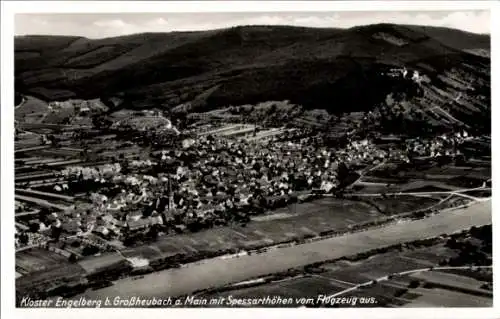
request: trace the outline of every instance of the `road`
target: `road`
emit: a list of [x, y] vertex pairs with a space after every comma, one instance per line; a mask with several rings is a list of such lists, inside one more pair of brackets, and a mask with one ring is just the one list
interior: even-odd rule
[[377, 283], [381, 281], [385, 281], [390, 280], [389, 276], [402, 276], [425, 271], [440, 270], [466, 269], [492, 269], [492, 266], [443, 266], [441, 267], [432, 267], [424, 268], [409, 270], [384, 276], [379, 278], [362, 283], [356, 285], [331, 295], [327, 298], [333, 297], [337, 297], [358, 289], [362, 287], [368, 286], [374, 283]]
[[119, 296], [123, 298], [132, 296], [153, 297], [179, 296], [192, 293], [197, 290], [221, 286], [256, 278], [317, 262], [330, 260], [400, 243], [439, 236], [444, 233], [452, 233], [475, 226], [491, 224], [491, 201], [474, 203], [465, 208], [450, 210], [445, 213], [437, 214], [424, 219], [395, 223], [377, 228], [316, 241], [300, 245], [269, 250], [259, 254], [253, 254], [230, 259], [212, 258], [188, 264], [176, 269], [169, 269], [149, 274], [139, 279], [126, 278], [118, 281], [115, 285], [98, 290], [86, 292], [84, 295], [91, 298]]
[[[440, 195], [454, 195], [466, 197], [472, 199], [476, 201], [487, 201], [491, 199], [491, 197], [483, 198], [479, 198], [464, 194], [463, 193], [471, 191], [482, 190], [492, 190], [484, 184], [478, 187], [472, 188], [466, 188], [457, 190], [449, 191], [442, 191], [420, 192], [406, 192], [386, 193], [382, 194], [388, 196], [419, 196]], [[379, 193], [354, 193], [349, 195], [363, 197], [378, 197], [383, 196]], [[334, 194], [324, 194], [324, 196], [329, 197], [334, 197]]]
[[372, 167], [366, 168], [362, 170], [359, 174], [359, 177], [351, 184], [346, 187], [346, 189], [350, 189], [351, 188], [360, 182], [363, 177], [370, 172], [384, 165], [385, 165], [387, 160], [385, 160], [380, 163]]
[[22, 96], [22, 100], [16, 107], [15, 105], [15, 109], [17, 109], [24, 105], [25, 104], [27, 100], [26, 97]]

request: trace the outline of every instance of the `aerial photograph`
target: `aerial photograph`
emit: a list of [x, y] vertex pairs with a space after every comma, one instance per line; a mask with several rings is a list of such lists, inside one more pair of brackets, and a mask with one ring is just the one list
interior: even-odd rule
[[302, 308], [370, 308], [493, 307], [492, 222], [490, 10], [467, 11], [393, 11], [178, 13], [29, 13], [15, 15], [14, 74], [15, 240], [15, 299], [17, 308]]

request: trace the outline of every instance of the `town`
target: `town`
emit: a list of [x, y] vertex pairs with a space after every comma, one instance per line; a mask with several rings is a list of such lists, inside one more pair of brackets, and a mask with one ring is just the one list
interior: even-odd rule
[[[143, 236], [150, 237], [193, 231], [233, 223], [247, 223], [252, 216], [283, 207], [315, 195], [335, 192], [360, 177], [360, 172], [388, 163], [409, 162], [408, 153], [415, 154], [415, 159], [426, 160], [444, 158], [457, 161], [463, 156], [464, 146], [481, 140], [462, 131], [429, 139], [408, 139], [399, 148], [386, 146], [391, 137], [382, 137], [374, 139], [351, 140], [342, 148], [316, 146], [322, 136], [311, 136], [307, 130], [279, 128], [262, 128], [234, 123], [229, 123], [209, 128], [205, 125], [189, 130], [196, 134], [176, 141], [179, 146], [141, 153], [139, 145], [119, 149], [129, 143], [115, 142], [115, 152], [110, 147], [100, 153], [92, 149], [91, 141], [79, 140], [75, 146], [72, 137], [57, 136], [60, 141], [49, 142], [45, 134], [19, 132], [17, 137], [21, 146], [24, 141], [40, 140], [39, 145], [16, 149], [17, 172], [16, 189], [17, 247], [44, 246], [54, 241], [62, 246], [75, 247], [85, 246], [79, 239], [88, 241], [92, 248], [85, 251], [100, 251], [96, 247], [106, 250], [141, 244]], [[103, 164], [112, 152], [116, 161]], [[158, 115], [157, 121], [169, 121]]]
[[[52, 134], [53, 128], [32, 124], [28, 131], [20, 122], [16, 131], [16, 249], [18, 256], [28, 256], [40, 249], [58, 255], [69, 263], [82, 262], [91, 257], [99, 270], [99, 256], [121, 254], [134, 268], [146, 269], [156, 262], [157, 258], [140, 252], [144, 247], [167, 238], [223, 227], [250, 227], [253, 221], [277, 211], [316, 201], [320, 198], [357, 198], [364, 192], [389, 193], [392, 185], [410, 185], [406, 192], [442, 185], [450, 176], [437, 177], [434, 183], [429, 174], [420, 176], [428, 185], [405, 183], [405, 178], [383, 170], [406, 165], [421, 165], [436, 169], [435, 165], [457, 167], [473, 161], [476, 167], [470, 175], [470, 188], [487, 186], [489, 173], [487, 157], [477, 158], [477, 145], [487, 145], [483, 137], [476, 137], [463, 130], [431, 137], [373, 136], [359, 138], [351, 130], [344, 140], [334, 145], [323, 132], [312, 127], [270, 127], [234, 122], [214, 121], [210, 114], [190, 124], [181, 132], [160, 112], [120, 112], [121, 120], [105, 128], [96, 121], [88, 127], [59, 125], [60, 134]], [[24, 264], [21, 257], [16, 268], [18, 278], [29, 278], [36, 265]], [[139, 138], [152, 128], [167, 138], [151, 137], [156, 145]], [[135, 125], [122, 126], [130, 122], [126, 116], [134, 116]], [[175, 266], [175, 262], [163, 262], [162, 267]], [[75, 118], [82, 116], [81, 109], [77, 109]], [[273, 239], [267, 245], [281, 242]], [[138, 253], [124, 253], [136, 249]], [[220, 246], [219, 253], [227, 251]], [[84, 116], [90, 116], [86, 109]]]

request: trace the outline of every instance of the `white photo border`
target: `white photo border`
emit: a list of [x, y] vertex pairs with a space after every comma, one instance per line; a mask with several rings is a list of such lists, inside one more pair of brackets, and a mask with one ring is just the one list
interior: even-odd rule
[[[1, 318], [48, 318], [52, 319], [65, 318], [116, 318], [165, 317], [206, 318], [237, 317], [241, 319], [266, 317], [281, 318], [381, 318], [385, 319], [398, 318], [446, 318], [455, 319], [500, 318], [499, 263], [494, 262], [494, 308], [425, 308], [387, 309], [383, 308], [361, 309], [212, 309], [71, 309], [71, 315], [64, 309], [15, 309], [15, 254], [13, 242], [14, 234], [14, 156], [14, 77], [13, 64], [14, 14], [19, 13], [93, 13], [157, 12], [310, 12], [333, 11], [427, 11], [491, 10], [492, 64], [492, 122], [500, 118], [498, 107], [500, 102], [500, 35], [500, 2], [494, 1], [298, 1], [167, 1], [161, 2], [141, 1], [1, 1], [1, 8], [1, 136], [1, 276]], [[492, 154], [500, 152], [497, 137], [499, 132], [494, 124], [492, 130]], [[500, 254], [499, 232], [494, 230], [493, 239], [494, 259]], [[498, 165], [492, 165], [494, 181], [500, 178]], [[493, 196], [493, 211], [500, 205], [499, 200]], [[494, 225], [500, 223], [500, 219], [493, 213], [492, 220]]]

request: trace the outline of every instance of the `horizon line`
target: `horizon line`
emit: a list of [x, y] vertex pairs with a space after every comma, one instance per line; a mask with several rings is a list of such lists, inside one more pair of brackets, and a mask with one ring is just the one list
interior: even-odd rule
[[491, 31], [487, 33], [478, 33], [450, 27], [433, 25], [415, 24], [404, 24], [385, 22], [381, 22], [379, 23], [359, 24], [359, 25], [348, 27], [325, 27], [307, 26], [279, 24], [255, 24], [237, 25], [229, 27], [199, 30], [187, 30], [155, 31], [137, 32], [113, 36], [97, 37], [91, 37], [67, 34], [14, 34], [14, 38], [19, 37], [40, 37], [44, 36], [63, 37], [74, 37], [92, 40], [96, 40], [123, 37], [144, 34], [160, 34], [183, 33], [189, 33], [204, 32], [228, 30], [236, 28], [249, 27], [281, 27], [296, 28], [326, 30], [347, 30], [362, 27], [366, 27], [380, 25], [414, 26], [419, 27], [426, 27], [440, 29], [454, 30], [470, 34], [487, 36], [491, 36]]

